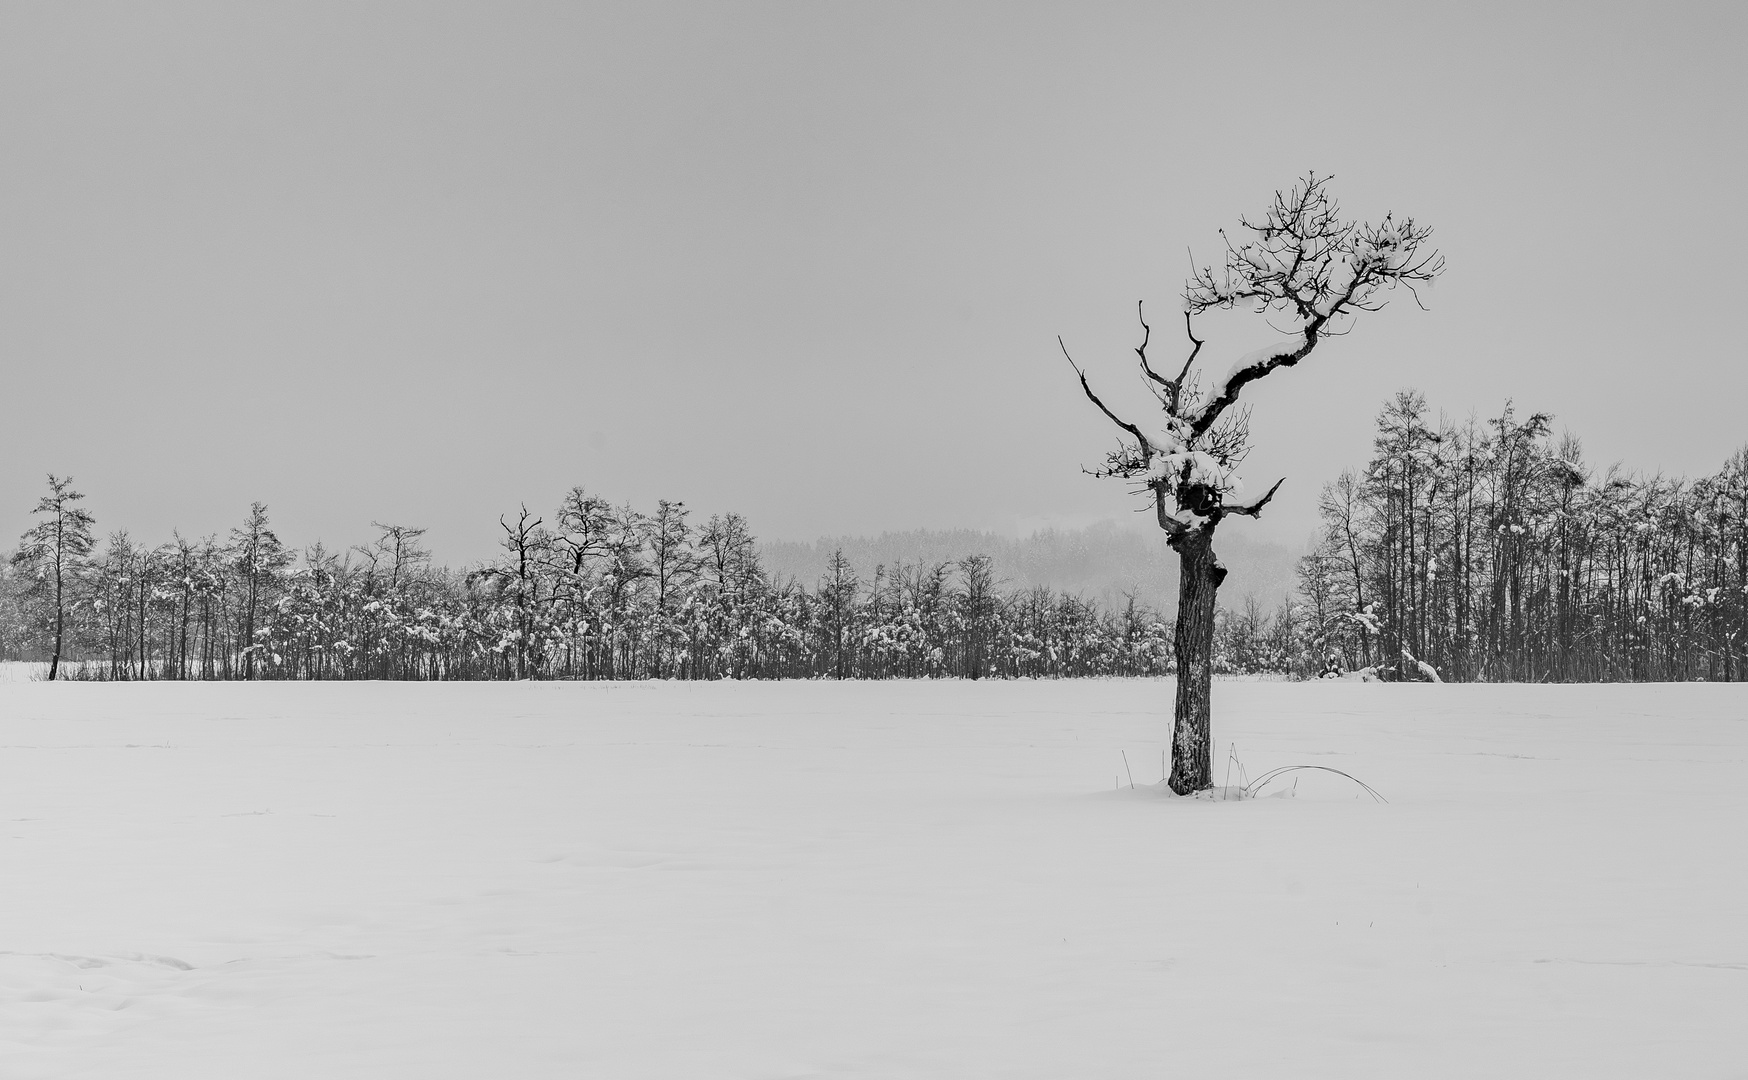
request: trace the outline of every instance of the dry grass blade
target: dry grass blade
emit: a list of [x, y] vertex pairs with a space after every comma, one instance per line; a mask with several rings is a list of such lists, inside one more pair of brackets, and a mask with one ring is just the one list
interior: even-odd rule
[[1377, 802], [1384, 803], [1389, 802], [1369, 785], [1355, 777], [1338, 769], [1319, 765], [1295, 765], [1274, 769], [1257, 778], [1244, 789], [1247, 796], [1254, 797], [1263, 786], [1288, 773], [1304, 770], [1313, 770], [1330, 772], [1348, 779], [1357, 784]]

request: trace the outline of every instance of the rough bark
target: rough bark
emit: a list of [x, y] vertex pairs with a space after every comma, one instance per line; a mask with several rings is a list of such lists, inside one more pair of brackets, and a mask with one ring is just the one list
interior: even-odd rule
[[1171, 772], [1168, 783], [1173, 792], [1183, 796], [1212, 787], [1211, 736], [1211, 669], [1217, 592], [1226, 575], [1212, 548], [1212, 525], [1174, 537], [1170, 543], [1180, 556], [1180, 587], [1175, 635], [1177, 671]]
[[54, 572], [55, 576], [55, 620], [53, 649], [47, 677], [48, 681], [56, 681], [63, 648], [65, 621], [63, 549], [64, 545], [64, 531], [57, 519], [55, 534]]

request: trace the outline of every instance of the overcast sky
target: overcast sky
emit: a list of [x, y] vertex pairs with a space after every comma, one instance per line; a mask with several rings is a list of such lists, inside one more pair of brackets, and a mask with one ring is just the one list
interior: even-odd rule
[[[647, 507], [660, 497], [742, 514], [771, 539], [960, 525], [1011, 531], [1122, 515], [1133, 506], [1123, 484], [1081, 475], [1113, 442], [1056, 350], [1059, 333], [1113, 397], [1136, 402], [1134, 302], [1153, 304], [1159, 355], [1174, 355], [1187, 253], [1216, 257], [1218, 232], [1310, 168], [1325, 174], [1352, 217], [1408, 213], [1433, 226], [1449, 267], [1423, 313], [1407, 297], [1255, 387], [1250, 487], [1288, 477], [1271, 515], [1227, 527], [1297, 544], [1311, 532], [1317, 488], [1368, 453], [1371, 419], [1387, 395], [1411, 385], [1457, 417], [1513, 398], [1581, 435], [1593, 460], [1692, 475], [1713, 470], [1748, 437], [1744, 414], [1748, 5], [1400, 5], [543, 5], [345, 4], [6, 4], [0, 7], [0, 332], [9, 407], [0, 428], [0, 544], [22, 532], [47, 472], [72, 473], [104, 530], [126, 526], [139, 541], [223, 531], [262, 499], [288, 542], [358, 543], [375, 520], [427, 526], [438, 556], [457, 563], [489, 554], [501, 512], [550, 508], [572, 484]], [[1207, 325], [1215, 364], [1272, 339], [1260, 319], [1223, 317]]]

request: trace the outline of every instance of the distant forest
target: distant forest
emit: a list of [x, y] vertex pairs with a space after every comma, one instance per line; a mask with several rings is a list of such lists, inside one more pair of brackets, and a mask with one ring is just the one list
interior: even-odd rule
[[[357, 548], [287, 550], [260, 503], [227, 535], [143, 545], [119, 530], [98, 541], [96, 521], [69, 480], [53, 477], [17, 550], [0, 564], [0, 659], [46, 661], [60, 679], [627, 679], [1156, 676], [1173, 672], [1169, 595], [1178, 569], [1162, 538], [1110, 525], [1014, 540], [986, 533], [910, 533], [762, 546], [738, 514], [696, 521], [684, 503], [661, 501], [648, 513], [573, 488], [554, 512], [501, 518], [498, 557], [457, 571], [434, 563], [418, 528], [385, 524]], [[1594, 469], [1573, 436], [1553, 439], [1547, 414], [1431, 422], [1422, 396], [1404, 391], [1379, 412], [1371, 462], [1324, 486], [1319, 534], [1290, 588], [1291, 554], [1228, 529], [1216, 541], [1247, 599], [1218, 617], [1214, 661], [1218, 673], [1304, 676], [1368, 670], [1380, 678], [1510, 681], [1740, 680], [1748, 646], [1748, 447], [1712, 476], [1689, 480]]]
[[[457, 571], [434, 564], [417, 528], [380, 524], [372, 541], [347, 550], [286, 550], [260, 503], [225, 537], [142, 545], [121, 530], [98, 542], [96, 521], [69, 480], [52, 476], [32, 526], [0, 575], [0, 658], [47, 661], [59, 679], [583, 679], [1150, 675], [1170, 671], [1171, 627], [1133, 593], [1111, 606], [1043, 585], [1013, 586], [989, 554], [970, 549], [952, 558], [902, 558], [862, 568], [835, 546], [808, 579], [767, 569], [746, 520], [734, 513], [695, 522], [683, 503], [662, 501], [647, 513], [574, 489], [550, 515], [524, 511], [500, 521], [500, 554], [489, 562]], [[779, 550], [778, 561], [808, 569], [810, 548], [795, 544]], [[1132, 537], [1096, 540], [1117, 549], [1136, 546]]]
[[1302, 610], [1292, 620], [1304, 628], [1306, 647], [1347, 667], [1371, 665], [1404, 677], [1421, 677], [1423, 663], [1450, 681], [1635, 681], [1740, 680], [1748, 650], [1748, 446], [1734, 454], [1716, 474], [1695, 479], [1637, 475], [1588, 463], [1576, 436], [1551, 437], [1551, 416], [1505, 408], [1493, 418], [1431, 422], [1423, 396], [1407, 390], [1386, 404], [1377, 417], [1373, 456], [1363, 470], [1345, 473], [1321, 491], [1321, 536], [1300, 567]]

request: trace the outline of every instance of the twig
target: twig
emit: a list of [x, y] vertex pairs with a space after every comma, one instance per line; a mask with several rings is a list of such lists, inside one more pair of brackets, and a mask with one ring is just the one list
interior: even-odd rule
[[1137, 442], [1141, 450], [1144, 461], [1150, 459], [1153, 452], [1151, 445], [1144, 434], [1137, 426], [1122, 419], [1112, 412], [1092, 390], [1085, 373], [1073, 360], [1059, 336], [1058, 341], [1063, 354], [1077, 375], [1086, 397], [1115, 424], [1129, 433]]

